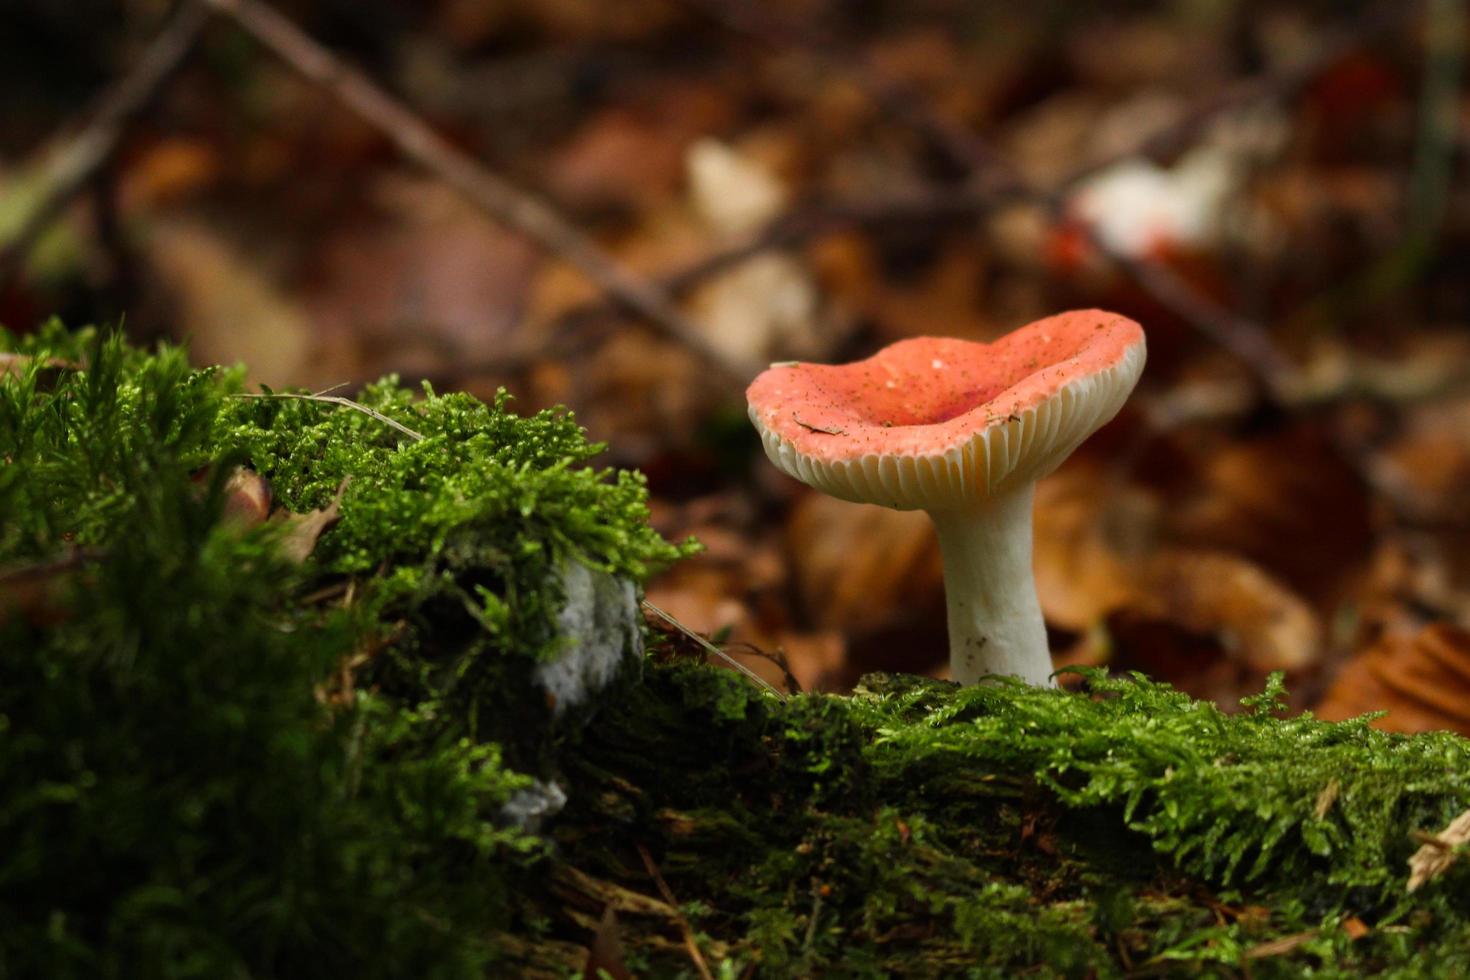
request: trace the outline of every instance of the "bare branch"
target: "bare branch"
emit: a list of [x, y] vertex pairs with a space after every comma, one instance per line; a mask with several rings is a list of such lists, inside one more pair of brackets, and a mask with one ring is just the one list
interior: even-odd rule
[[686, 950], [700, 977], [704, 980], [714, 980], [710, 970], [700, 950], [692, 928], [682, 912], [672, 891], [663, 877], [648, 850], [640, 841], [634, 843], [648, 873], [653, 880], [661, 896], [669, 907], [674, 910], [675, 918], [682, 934]]
[[760, 687], [774, 695], [780, 700], [786, 700], [786, 695], [772, 685], [758, 674], [676, 619], [671, 615], [645, 598], [642, 602], [643, 606], [672, 627], [692, 640], [707, 652], [749, 678]]
[[442, 137], [403, 103], [375, 84], [368, 76], [338, 59], [287, 19], [259, 0], [200, 0], [229, 17], [308, 80], [326, 90], [368, 124], [383, 132], [405, 155], [454, 188], [493, 219], [522, 233], [550, 252], [564, 258], [626, 310], [640, 317], [664, 336], [693, 351], [724, 372], [741, 381], [755, 375], [757, 366], [735, 359], [712, 345], [657, 287], [633, 275], [544, 202], [494, 173]]
[[230, 397], [257, 399], [291, 399], [336, 404], [364, 414], [400, 432], [415, 441], [423, 440], [424, 436], [380, 412], [370, 407], [342, 396], [283, 392], [265, 392], [263, 393], [240, 393]]
[[207, 12], [188, 1], [151, 43], [131, 71], [100, 96], [85, 126], [65, 143], [59, 135], [54, 141], [58, 146], [48, 176], [50, 185], [8, 243], [0, 244], [0, 290], [10, 282], [39, 238], [116, 153], [127, 126], [151, 105], [192, 51], [208, 18]]

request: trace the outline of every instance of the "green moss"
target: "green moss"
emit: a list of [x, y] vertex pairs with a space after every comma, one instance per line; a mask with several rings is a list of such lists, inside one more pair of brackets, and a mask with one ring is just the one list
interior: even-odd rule
[[[361, 401], [424, 437], [417, 440], [360, 411], [294, 398], [242, 398], [238, 372], [192, 370], [178, 351], [144, 354], [103, 336], [50, 329], [37, 339], [2, 341], [32, 355], [86, 364], [84, 371], [33, 364], [0, 381], [0, 869], [0, 976], [578, 975], [604, 905], [624, 906], [619, 929], [628, 965], [647, 977], [695, 975], [676, 917], [658, 901], [640, 847], [660, 871], [706, 955], [725, 976], [1360, 976], [1461, 976], [1470, 973], [1470, 872], [1460, 865], [1411, 896], [1404, 889], [1413, 831], [1439, 828], [1470, 805], [1470, 742], [1448, 734], [1398, 738], [1352, 723], [1282, 717], [1278, 681], [1233, 716], [1142, 678], [1087, 674], [1083, 694], [999, 684], [964, 689], [911, 677], [871, 676], [853, 696], [771, 697], [735, 675], [658, 652], [640, 682], [628, 676], [597, 712], [558, 725], [528, 677], [569, 640], [557, 632], [562, 562], [575, 560], [635, 580], [683, 552], [649, 531], [641, 481], [586, 466], [597, 450], [565, 413], [516, 418], [506, 406], [378, 384]], [[299, 514], [341, 497], [341, 518], [302, 565], [282, 559], [280, 530], [222, 522], [226, 477], [238, 465], [269, 476], [279, 504]], [[557, 779], [570, 801], [542, 838], [507, 822], [504, 807], [538, 780]]]
[[[238, 399], [239, 372], [193, 370], [179, 350], [145, 354], [91, 331], [73, 335], [53, 326], [34, 339], [0, 341], [34, 359], [0, 385], [0, 778], [0, 924], [0, 975], [483, 975], [496, 954], [489, 937], [513, 924], [515, 877], [546, 856], [543, 841], [501, 819], [502, 806], [532, 783], [501, 740], [476, 735], [478, 714], [544, 733], [548, 709], [514, 682], [555, 649], [556, 562], [573, 559], [632, 576], [679, 553], [648, 530], [641, 482], [581, 465], [596, 451], [569, 417], [546, 412], [528, 420], [460, 396], [414, 398], [386, 382], [365, 398], [428, 436], [411, 444], [368, 416], [316, 402]], [[295, 512], [323, 505], [350, 476], [341, 520], [301, 567], [283, 560], [276, 528], [243, 531], [221, 520], [226, 477], [238, 465], [269, 474], [279, 501]]]
[[[1065, 976], [1253, 971], [1253, 975], [1348, 975], [1406, 965], [1416, 942], [1440, 947], [1453, 964], [1464, 964], [1464, 869], [1412, 897], [1404, 893], [1413, 830], [1441, 827], [1470, 804], [1470, 743], [1453, 735], [1393, 736], [1353, 723], [1275, 717], [1276, 687], [1234, 716], [1140, 677], [1112, 679], [1094, 671], [1081, 694], [1001, 684], [964, 689], [914, 678], [874, 676], [852, 697], [804, 696], [781, 703], [700, 665], [656, 669], [632, 701], [585, 732], [572, 766], [580, 775], [574, 812], [562, 826], [583, 867], [635, 886], [647, 876], [625, 856], [630, 835], [648, 843], [678, 897], [697, 897], [711, 907], [703, 928], [761, 975], [1007, 976], [1024, 969]], [[1353, 942], [1343, 924], [1352, 917], [1373, 928]], [[672, 975], [688, 968], [672, 955], [659, 963]]]

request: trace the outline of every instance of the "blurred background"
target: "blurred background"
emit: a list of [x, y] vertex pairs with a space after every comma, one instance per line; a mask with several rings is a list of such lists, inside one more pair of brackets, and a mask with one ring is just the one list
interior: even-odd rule
[[486, 397], [505, 386], [523, 411], [565, 404], [608, 450], [604, 460], [648, 474], [657, 528], [706, 548], [652, 583], [648, 598], [776, 683], [842, 691], [868, 670], [944, 671], [944, 602], [936, 542], [926, 517], [833, 501], [777, 474], [745, 419], [743, 385], [771, 360], [854, 360], [900, 338], [932, 333], [984, 341], [1063, 308], [1102, 306], [1139, 319], [1149, 332], [1150, 364], [1128, 408], [1038, 489], [1037, 581], [1058, 661], [1142, 671], [1229, 707], [1285, 669], [1295, 705], [1333, 718], [1386, 709], [1385, 728], [1470, 728], [1470, 227], [1465, 0], [1184, 0], [1090, 3], [959, 0], [269, 0], [0, 0], [0, 323], [23, 333], [56, 314], [71, 324], [118, 323], [138, 341], [186, 340], [199, 363], [246, 363], [255, 382], [343, 390], [388, 373]]

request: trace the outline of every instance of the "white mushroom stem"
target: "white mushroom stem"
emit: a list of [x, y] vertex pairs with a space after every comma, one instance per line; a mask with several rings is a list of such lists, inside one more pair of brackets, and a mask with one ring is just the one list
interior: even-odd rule
[[943, 557], [952, 673], [960, 684], [973, 684], [986, 675], [1013, 675], [1032, 685], [1051, 686], [1052, 663], [1032, 570], [1032, 512], [1034, 483], [965, 508], [929, 512], [937, 529]]

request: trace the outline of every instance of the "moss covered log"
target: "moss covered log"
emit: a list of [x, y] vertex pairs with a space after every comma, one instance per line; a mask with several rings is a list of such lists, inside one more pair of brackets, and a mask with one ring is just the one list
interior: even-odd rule
[[[1086, 676], [1080, 693], [871, 676], [854, 695], [779, 698], [680, 653], [668, 641], [604, 629], [607, 614], [571, 616], [589, 574], [619, 596], [686, 551], [650, 531], [641, 480], [588, 465], [598, 451], [565, 413], [516, 417], [507, 406], [378, 384], [356, 395], [357, 407], [293, 397], [245, 397], [237, 371], [192, 369], [179, 351], [141, 352], [100, 334], [51, 329], [33, 339], [1, 338], [0, 387], [0, 841], [0, 976], [583, 976], [588, 964], [628, 976], [698, 976], [698, 955], [716, 976], [1470, 975], [1470, 875], [1460, 863], [1413, 893], [1405, 889], [1415, 832], [1437, 830], [1470, 806], [1470, 743], [1451, 735], [1389, 736], [1366, 725], [1283, 717], [1274, 687], [1231, 716], [1140, 677]], [[565, 711], [544, 678], [596, 629], [614, 640], [620, 667], [599, 699]], [[269, 481], [272, 519], [242, 522], [233, 496], [242, 472]]]

